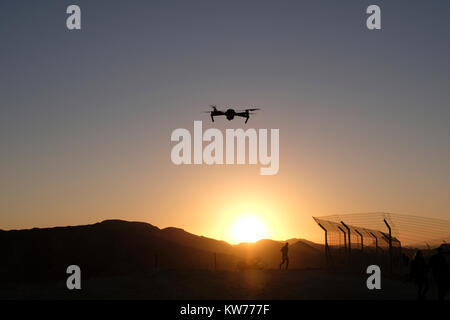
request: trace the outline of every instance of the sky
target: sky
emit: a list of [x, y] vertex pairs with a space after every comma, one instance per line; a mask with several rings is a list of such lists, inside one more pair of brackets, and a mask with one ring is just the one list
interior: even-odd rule
[[[0, 230], [96, 223], [106, 219], [142, 221], [161, 227], [176, 226], [193, 233], [233, 242], [230, 233], [234, 222], [244, 215], [257, 216], [265, 223], [268, 237], [282, 240], [295, 237], [321, 241], [324, 235], [311, 216], [364, 212], [392, 212], [450, 220], [450, 25], [448, 1], [313, 1], [287, 0], [172, 1], [41, 1], [1, 0], [0, 8]], [[280, 168], [277, 175], [260, 176], [259, 165], [175, 166], [170, 159], [172, 131], [177, 128], [193, 129], [194, 120], [203, 120], [203, 128], [276, 128], [280, 130]], [[242, 119], [228, 121], [223, 118], [211, 123], [208, 114], [203, 113], [211, 103], [220, 106], [258, 106], [262, 109], [244, 125]], [[82, 15], [82, 30], [70, 31], [66, 29], [66, 7], [72, 4], [80, 5]], [[381, 7], [382, 30], [371, 31], [366, 28], [366, 7], [375, 3]]]

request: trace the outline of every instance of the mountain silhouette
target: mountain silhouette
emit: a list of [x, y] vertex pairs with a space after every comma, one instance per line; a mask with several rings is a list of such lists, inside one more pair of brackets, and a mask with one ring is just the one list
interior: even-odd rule
[[[148, 223], [117, 220], [107, 220], [96, 224], [88, 225], [22, 230], [0, 231], [0, 249], [2, 260], [0, 267], [0, 283], [58, 280], [67, 278], [66, 269], [71, 264], [80, 265], [84, 278], [142, 273], [157, 269], [206, 269], [233, 270], [249, 268], [267, 269], [276, 268], [280, 261], [280, 249], [284, 242], [269, 240], [261, 240], [255, 243], [244, 243], [237, 245], [231, 245], [226, 242], [192, 234], [178, 228], [173, 227], [162, 229]], [[290, 247], [291, 268], [314, 268], [323, 266], [323, 252], [303, 240], [297, 240]]]

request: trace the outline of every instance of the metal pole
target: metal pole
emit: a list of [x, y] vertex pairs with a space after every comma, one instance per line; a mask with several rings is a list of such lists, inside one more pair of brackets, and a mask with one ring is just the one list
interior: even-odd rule
[[317, 224], [324, 230], [325, 234], [325, 254], [327, 262], [328, 262], [328, 256], [329, 250], [327, 238], [327, 229], [323, 227], [320, 223]]
[[378, 239], [376, 235], [374, 233], [370, 232], [371, 235], [375, 238], [376, 252], [378, 252]]
[[363, 252], [364, 245], [363, 242], [363, 236], [359, 231], [355, 229], [355, 232], [358, 233], [359, 237], [360, 235], [361, 241], [361, 252]]
[[385, 223], [389, 231], [389, 252], [390, 266], [390, 270], [392, 274], [392, 257], [392, 239], [391, 228], [388, 222], [384, 218], [384, 223]]
[[344, 236], [344, 246], [346, 252], [347, 250], [347, 243], [346, 232], [339, 226], [337, 227], [343, 232]]
[[348, 251], [350, 255], [351, 253], [351, 238], [350, 229], [342, 220], [341, 223], [347, 230], [348, 236]]

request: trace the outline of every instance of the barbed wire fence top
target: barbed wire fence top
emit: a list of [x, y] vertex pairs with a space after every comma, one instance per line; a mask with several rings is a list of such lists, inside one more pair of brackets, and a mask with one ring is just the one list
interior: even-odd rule
[[393, 247], [429, 248], [439, 246], [445, 243], [450, 243], [450, 221], [447, 220], [401, 214], [380, 212], [374, 212], [370, 213], [359, 213], [313, 217], [317, 223], [327, 230], [328, 237], [328, 245], [331, 247], [343, 247], [347, 245], [348, 233], [350, 229], [350, 238], [352, 245], [363, 247], [362, 241], [364, 241], [364, 246], [377, 246], [381, 248], [389, 246], [389, 233], [388, 224], [391, 229], [391, 239]]

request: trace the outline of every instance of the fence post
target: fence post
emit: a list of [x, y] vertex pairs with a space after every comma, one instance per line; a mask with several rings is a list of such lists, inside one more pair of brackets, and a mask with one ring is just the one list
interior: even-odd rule
[[323, 227], [320, 223], [317, 224], [324, 230], [325, 234], [325, 251], [326, 263], [328, 266], [329, 262], [329, 258], [328, 260], [329, 252], [328, 242], [327, 235], [327, 229]]
[[374, 233], [370, 232], [370, 234], [375, 238], [375, 242], [376, 254], [378, 251], [378, 239], [376, 235]]
[[390, 269], [391, 274], [392, 272], [392, 262], [393, 264], [392, 258], [393, 260], [392, 253], [392, 239], [391, 228], [388, 222], [384, 218], [384, 223], [385, 223], [389, 231], [389, 251]]
[[214, 253], [214, 270], [217, 270], [217, 255], [218, 254]]
[[350, 256], [351, 253], [351, 238], [350, 229], [342, 220], [341, 223], [347, 230], [348, 236], [348, 250]]
[[361, 239], [361, 252], [363, 252], [364, 245], [363, 242], [363, 236], [356, 228], [355, 231], [360, 237]]
[[344, 236], [344, 243], [345, 253], [347, 250], [347, 243], [346, 232], [339, 226], [337, 227], [343, 232]]

